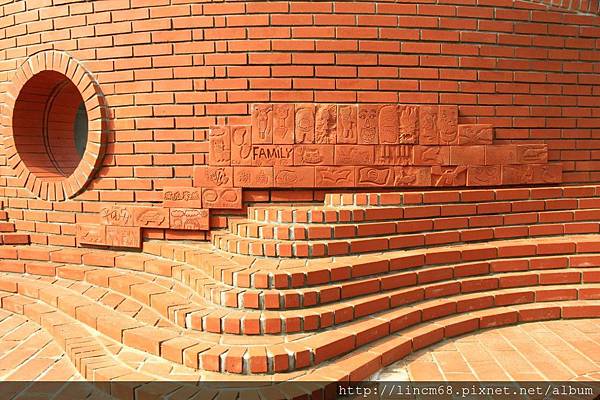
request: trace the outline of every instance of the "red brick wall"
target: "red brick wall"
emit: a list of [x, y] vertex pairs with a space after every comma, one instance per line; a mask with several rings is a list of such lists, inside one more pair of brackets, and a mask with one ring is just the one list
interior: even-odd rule
[[[0, 93], [4, 93], [15, 69], [29, 56], [43, 50], [53, 49], [67, 52], [92, 72], [106, 98], [111, 117], [111, 131], [101, 169], [84, 192], [66, 203], [41, 201], [17, 185], [3, 156], [0, 185], [10, 215], [19, 230], [32, 232], [33, 242], [74, 245], [75, 222], [98, 223], [98, 211], [103, 202], [144, 203], [161, 202], [163, 186], [191, 186], [193, 165], [205, 164], [207, 157], [207, 128], [215, 123], [250, 124], [250, 103], [281, 102], [459, 104], [461, 123], [494, 123], [497, 141], [549, 144], [550, 161], [563, 161], [565, 182], [596, 182], [600, 174], [600, 51], [600, 20], [597, 0], [567, 3], [584, 14], [527, 1], [482, 0], [477, 3], [469, 0], [409, 3], [364, 1], [350, 2], [249, 1], [201, 2], [182, 0], [127, 0], [75, 1], [63, 0], [1, 1], [0, 17]], [[246, 200], [320, 199], [323, 193], [245, 191]], [[10, 122], [2, 118], [3, 136], [10, 135]], [[162, 237], [162, 231], [147, 231], [146, 236]], [[214, 224], [224, 220], [214, 217]]]

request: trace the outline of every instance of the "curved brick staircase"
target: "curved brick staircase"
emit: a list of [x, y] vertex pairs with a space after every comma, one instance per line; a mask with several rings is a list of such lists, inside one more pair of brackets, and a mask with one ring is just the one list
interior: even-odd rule
[[[600, 186], [578, 187], [326, 195], [325, 205], [278, 205], [249, 207], [247, 219], [232, 220], [227, 231], [213, 233], [212, 243], [147, 241], [140, 253], [93, 249], [72, 249], [32, 245], [0, 246], [0, 299], [2, 308], [24, 315], [47, 329], [64, 349], [83, 376], [91, 380], [112, 380], [101, 387], [119, 398], [143, 398], [165, 394], [167, 398], [214, 398], [216, 391], [186, 384], [156, 385], [155, 380], [244, 380], [248, 374], [265, 383], [253, 389], [232, 389], [231, 396], [274, 399], [331, 396], [331, 385], [309, 382], [362, 380], [405, 355], [447, 338], [490, 327], [546, 319], [600, 317]], [[133, 362], [122, 354], [143, 355], [145, 362]], [[305, 382], [294, 385], [270, 382]]]

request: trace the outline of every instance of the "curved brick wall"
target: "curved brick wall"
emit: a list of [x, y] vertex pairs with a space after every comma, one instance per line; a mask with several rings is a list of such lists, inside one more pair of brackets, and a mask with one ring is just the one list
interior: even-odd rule
[[[208, 163], [208, 128], [213, 124], [251, 125], [251, 103], [382, 103], [459, 105], [459, 123], [493, 123], [497, 143], [547, 143], [550, 162], [563, 162], [563, 182], [593, 182], [598, 180], [599, 90], [599, 57], [600, 20], [597, 2], [583, 1], [552, 9], [538, 2], [482, 1], [478, 4], [449, 2], [405, 3], [364, 1], [358, 2], [250, 2], [232, 1], [198, 4], [192, 1], [114, 0], [88, 2], [56, 0], [35, 2], [3, 1], [0, 11], [1, 92], [5, 94], [15, 71], [32, 54], [52, 49], [66, 52], [93, 74], [109, 108], [111, 132], [101, 168], [87, 189], [70, 201], [52, 202], [38, 200], [18, 182], [5, 159], [0, 175], [1, 195], [8, 197], [7, 209], [18, 230], [31, 232], [33, 242], [68, 245], [75, 245], [75, 223], [99, 223], [98, 210], [106, 203], [161, 203], [163, 187], [192, 186], [193, 166]], [[324, 196], [309, 190], [295, 191], [244, 190], [245, 200], [310, 200]], [[204, 233], [145, 229], [147, 237], [204, 237]], [[3, 109], [2, 135], [10, 136], [7, 110]], [[216, 214], [212, 218], [212, 226], [222, 226], [225, 220]]]

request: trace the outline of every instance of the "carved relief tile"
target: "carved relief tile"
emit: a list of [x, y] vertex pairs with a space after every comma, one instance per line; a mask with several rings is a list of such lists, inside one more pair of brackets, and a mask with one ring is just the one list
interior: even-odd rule
[[167, 208], [153, 207], [137, 207], [133, 209], [134, 219], [134, 225], [138, 227], [147, 228], [169, 228], [169, 213]]
[[337, 109], [336, 105], [329, 104], [329, 105], [316, 105], [315, 124], [315, 138], [314, 142], [318, 144], [336, 144], [337, 128]]
[[253, 145], [252, 150], [252, 166], [292, 166], [294, 162], [294, 146], [290, 145]]
[[378, 144], [378, 113], [380, 105], [368, 105], [360, 104], [358, 110], [358, 144]]
[[189, 187], [165, 187], [163, 190], [163, 207], [169, 208], [172, 207], [177, 207], [200, 208], [202, 207], [201, 192], [201, 188]]
[[274, 179], [275, 187], [287, 187], [291, 188], [295, 187], [308, 188], [315, 186], [315, 167], [282, 167], [276, 166], [274, 169]]
[[333, 165], [334, 161], [334, 145], [296, 145], [294, 149], [294, 165], [299, 166], [322, 165]]
[[414, 146], [414, 165], [448, 165], [450, 161], [450, 156], [449, 147], [445, 146], [422, 146]]
[[133, 216], [132, 207], [128, 206], [110, 205], [100, 208], [100, 217], [101, 223], [105, 225], [120, 226], [133, 226]]
[[534, 144], [530, 145], [517, 145], [517, 163], [528, 164], [538, 164], [547, 163], [548, 159], [548, 154], [547, 145], [543, 144]]
[[363, 166], [361, 167], [356, 167], [356, 174], [357, 186], [393, 186], [394, 182], [394, 167], [371, 167]]
[[106, 245], [114, 247], [137, 248], [141, 248], [141, 231], [139, 227], [106, 226]]
[[399, 107], [396, 105], [385, 105], [380, 107], [379, 112], [378, 121], [379, 143], [384, 144], [395, 144], [399, 143], [400, 130], [399, 121]]
[[242, 208], [242, 193], [241, 188], [202, 188], [202, 200], [204, 208], [233, 209], [238, 209]]
[[169, 209], [169, 226], [171, 229], [182, 230], [209, 230], [210, 226], [209, 221], [209, 209], [176, 208]]
[[358, 110], [355, 105], [338, 105], [337, 143], [357, 144], [357, 116]]
[[264, 188], [273, 187], [273, 167], [234, 167], [234, 187]]
[[516, 145], [485, 145], [485, 165], [500, 165], [517, 164], [517, 154]]
[[362, 145], [336, 145], [334, 152], [334, 161], [335, 165], [350, 165], [354, 166], [364, 164], [374, 164], [374, 146]]
[[106, 225], [84, 224], [76, 224], [76, 238], [78, 244], [97, 245], [104, 245], [106, 242]]
[[465, 145], [492, 144], [493, 140], [493, 129], [491, 124], [458, 124], [459, 141], [459, 145]]
[[273, 144], [294, 144], [294, 133], [295, 113], [294, 104], [277, 104], [273, 106]]
[[252, 164], [252, 136], [249, 127], [245, 126], [230, 126], [231, 140], [231, 165], [246, 165], [248, 166]]
[[492, 186], [501, 184], [501, 166], [472, 166], [468, 166], [467, 173], [467, 186]]
[[419, 106], [399, 106], [399, 116], [400, 134], [398, 143], [403, 144], [417, 144], [419, 139]]
[[229, 127], [223, 126], [211, 128], [209, 135], [209, 164], [215, 166], [227, 166], [231, 164], [231, 150], [230, 131]]
[[412, 164], [413, 156], [413, 146], [401, 144], [399, 145], [373, 145], [375, 154], [374, 165], [408, 165]]
[[333, 187], [342, 187], [346, 188], [355, 186], [355, 168], [350, 166], [348, 167], [323, 167], [319, 166], [315, 168], [315, 186], [320, 188]]
[[481, 145], [478, 146], [449, 146], [450, 150], [450, 165], [485, 165], [485, 147]]
[[436, 145], [440, 144], [438, 128], [438, 106], [419, 106], [419, 144], [424, 145]]
[[294, 132], [295, 138], [295, 143], [306, 144], [314, 143], [315, 135], [315, 107], [311, 104], [297, 104], [295, 110], [295, 128]]
[[233, 187], [233, 167], [223, 167], [203, 166], [199, 166], [194, 168], [194, 185], [198, 187]]
[[431, 167], [400, 166], [394, 167], [395, 174], [394, 181], [394, 185], [399, 187], [406, 186], [416, 187], [431, 186]]
[[535, 183], [534, 174], [534, 169], [532, 165], [502, 165], [502, 184], [510, 185], [519, 184], [531, 184]]
[[465, 166], [448, 167], [436, 166], [432, 166], [432, 184], [435, 186], [466, 186], [467, 167]]
[[438, 119], [437, 124], [439, 132], [439, 143], [443, 145], [453, 145], [458, 144], [458, 106], [453, 106], [443, 105], [438, 107]]
[[252, 143], [257, 144], [273, 144], [273, 105], [269, 104], [254, 104], [252, 111], [252, 115], [251, 119], [252, 123]]
[[548, 183], [558, 183], [562, 182], [562, 164], [546, 164], [544, 165], [533, 165], [534, 171], [534, 181], [541, 184]]

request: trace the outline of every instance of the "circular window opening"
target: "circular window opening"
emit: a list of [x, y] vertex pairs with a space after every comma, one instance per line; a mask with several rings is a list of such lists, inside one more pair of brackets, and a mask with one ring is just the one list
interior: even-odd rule
[[15, 147], [26, 167], [39, 178], [52, 181], [64, 179], [73, 174], [83, 157], [88, 139], [88, 117], [84, 101], [77, 87], [73, 82], [64, 75], [55, 71], [49, 70], [38, 73], [28, 80], [21, 90], [16, 100], [14, 109], [12, 122]]

